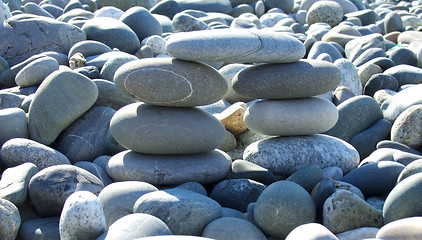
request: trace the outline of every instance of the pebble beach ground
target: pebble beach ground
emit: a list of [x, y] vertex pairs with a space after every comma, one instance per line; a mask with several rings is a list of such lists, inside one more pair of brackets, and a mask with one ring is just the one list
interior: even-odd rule
[[208, 239], [229, 240], [297, 240], [422, 239], [422, 1], [342, 0], [2, 0], [0, 6], [0, 240], [56, 240]]

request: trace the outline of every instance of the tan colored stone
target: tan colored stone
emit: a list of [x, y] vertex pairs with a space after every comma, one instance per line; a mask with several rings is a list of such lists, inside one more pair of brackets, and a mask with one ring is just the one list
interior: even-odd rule
[[232, 105], [222, 112], [214, 115], [224, 126], [228, 131], [229, 131], [235, 136], [240, 134], [247, 130], [247, 128], [243, 119], [244, 113], [247, 107], [245, 103], [241, 102], [237, 102]]
[[85, 66], [86, 59], [85, 58], [82, 53], [78, 53], [80, 52], [76, 53], [70, 58], [69, 62], [69, 66], [72, 70], [77, 68]]

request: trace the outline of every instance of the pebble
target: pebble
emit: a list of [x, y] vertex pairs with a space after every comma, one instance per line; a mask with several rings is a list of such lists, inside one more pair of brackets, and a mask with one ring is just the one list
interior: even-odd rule
[[405, 218], [391, 222], [387, 224], [380, 228], [376, 235], [376, 239], [383, 239], [387, 240], [392, 239], [418, 239], [422, 237], [422, 231], [420, 225], [422, 218], [418, 216]]
[[405, 64], [401, 64], [392, 67], [383, 72], [386, 74], [388, 74], [394, 77], [398, 80], [399, 86], [399, 87], [404, 85], [407, 84], [417, 84], [422, 83], [422, 71], [420, 68], [413, 66]]
[[362, 84], [357, 69], [350, 60], [343, 58], [338, 58], [334, 63], [334, 65], [340, 69], [342, 76], [341, 83], [337, 86], [343, 86], [348, 87], [351, 92], [355, 95], [362, 95]]
[[317, 1], [309, 8], [308, 13], [306, 17], [306, 22], [310, 25], [320, 22], [327, 23], [332, 27], [333, 27], [340, 23], [344, 15], [343, 9], [339, 3], [332, 1]]
[[417, 66], [417, 57], [414, 52], [409, 49], [401, 47], [397, 47], [399, 48], [392, 48], [394, 49], [388, 51], [387, 53], [389, 57], [396, 65], [400, 65], [405, 64], [403, 65]]
[[383, 73], [378, 73], [380, 74], [376, 74], [372, 75], [366, 83], [363, 91], [365, 95], [373, 96], [378, 90], [385, 89], [389, 89], [393, 91], [397, 91], [399, 86], [398, 83], [397, 79], [391, 75]]
[[231, 166], [230, 174], [230, 178], [233, 179], [237, 179], [242, 178], [254, 180], [263, 184], [268, 185], [274, 182], [275, 178], [274, 174], [267, 169], [253, 163], [240, 159], [236, 159], [238, 160], [234, 160]]
[[91, 173], [97, 177], [103, 184], [105, 186], [106, 186], [112, 183], [113, 181], [107, 174], [105, 169], [94, 163], [86, 161], [79, 161], [75, 163], [73, 165], [81, 168]]
[[349, 99], [356, 96], [352, 91], [351, 89], [345, 86], [339, 86], [331, 93], [332, 97], [332, 102], [337, 106]]
[[103, 208], [105, 218], [106, 228], [109, 228], [115, 222], [119, 219], [132, 213], [133, 213], [133, 207], [138, 198], [145, 194], [150, 193], [148, 192], [158, 191], [158, 189], [149, 183], [137, 181], [124, 181], [113, 183], [107, 186], [99, 193], [98, 198], [100, 201]]
[[421, 134], [422, 129], [419, 128], [420, 124], [422, 105], [418, 104], [419, 105], [414, 105], [408, 108], [399, 115], [394, 122], [391, 131], [391, 140], [397, 142], [404, 144], [410, 147], [415, 149], [419, 149], [422, 145], [422, 141]]
[[96, 238], [106, 230], [104, 214], [101, 204], [97, 196], [88, 191], [78, 191], [71, 194], [66, 200], [64, 204], [63, 209], [60, 215], [59, 227], [60, 239], [64, 240], [73, 239], [92, 239]]
[[60, 217], [56, 216], [54, 217], [38, 218], [22, 222], [19, 232], [19, 236], [24, 240], [43, 239], [43, 238], [47, 239], [58, 240], [60, 239], [59, 225], [59, 221]]
[[117, 111], [118, 110], [123, 107], [132, 103], [138, 102], [136, 100], [129, 96], [121, 92], [113, 82], [107, 80], [99, 79], [95, 79], [93, 80], [92, 80], [96, 85], [98, 89], [98, 97], [95, 103], [94, 102], [94, 106], [103, 106], [112, 108]]
[[157, 155], [136, 153], [131, 151], [123, 151], [113, 156], [109, 161], [107, 167], [107, 172], [110, 177], [116, 181], [127, 181], [131, 180], [140, 181], [144, 181], [156, 185], [173, 185], [193, 181], [203, 184], [219, 181], [226, 177], [230, 170], [231, 160], [227, 154], [219, 150], [214, 150], [209, 152], [194, 154], [179, 154]]
[[155, 6], [156, 1], [152, 0], [123, 0], [119, 1], [111, 0], [100, 0], [96, 1], [96, 2], [99, 9], [100, 9], [105, 6], [112, 6], [122, 10], [123, 11], [125, 11], [134, 6], [141, 6], [147, 9], [150, 9], [154, 4]]
[[111, 17], [109, 18], [119, 19], [123, 14], [125, 12], [120, 9], [113, 6], [105, 6], [99, 9], [94, 12], [94, 17]]
[[389, 122], [394, 122], [400, 114], [408, 108], [414, 105], [422, 103], [422, 99], [419, 94], [422, 88], [422, 84], [418, 84], [403, 90], [399, 92], [390, 98], [387, 99], [382, 103], [381, 108], [383, 115], [385, 119], [391, 121]]
[[26, 138], [28, 133], [28, 129], [27, 118], [24, 111], [19, 108], [9, 108], [5, 109], [0, 109], [0, 144], [3, 145], [7, 141], [14, 138]]
[[312, 192], [312, 190], [316, 185], [318, 183], [322, 180], [322, 170], [320, 166], [316, 164], [309, 164], [309, 165], [298, 170], [287, 178], [288, 179], [285, 180], [294, 182], [298, 184], [303, 187], [303, 188], [309, 192]]
[[247, 107], [248, 106], [244, 103], [242, 102], [238, 102], [233, 104], [227, 108], [222, 112], [214, 115], [219, 121], [223, 124], [227, 131], [236, 136], [242, 133], [248, 129], [244, 121], [244, 114]]
[[[222, 213], [222, 208], [217, 202], [205, 196], [191, 191], [177, 188], [167, 190], [148, 193], [140, 197], [136, 202], [133, 208], [133, 213], [144, 213], [152, 215], [162, 220], [170, 229], [175, 235], [188, 235], [199, 236], [207, 225], [214, 220], [221, 217]], [[195, 209], [191, 207], [195, 205]]]
[[11, 239], [11, 240], [16, 239], [19, 229], [21, 225], [21, 217], [20, 217], [18, 208], [12, 203], [9, 201], [5, 199], [0, 198], [0, 216], [2, 220], [0, 224], [0, 238], [8, 240]]
[[418, 173], [422, 172], [422, 159], [418, 160], [415, 160], [408, 164], [401, 172], [397, 179], [397, 183], [401, 183], [400, 182], [408, 177]]
[[211, 222], [207, 225], [203, 231], [202, 236], [218, 240], [230, 239], [237, 240], [265, 240], [267, 239], [260, 229], [256, 226], [248, 221], [242, 219], [230, 217], [224, 217], [215, 220]]
[[315, 221], [316, 213], [316, 207], [310, 194], [298, 184], [288, 181], [278, 181], [266, 187], [259, 197], [254, 208], [253, 216], [257, 224], [266, 235], [278, 238], [285, 238], [292, 230], [301, 225]]
[[59, 70], [59, 64], [56, 59], [47, 56], [33, 61], [20, 70], [17, 74], [15, 78], [16, 84], [21, 87], [26, 87], [39, 85], [48, 75], [57, 70]]
[[154, 236], [168, 235], [172, 235], [172, 232], [169, 228], [163, 221], [156, 217], [148, 214], [140, 213], [133, 213], [120, 218], [115, 222], [101, 235], [95, 239], [100, 240], [128, 240]]
[[332, 240], [338, 240], [338, 238], [329, 230], [324, 226], [318, 223], [307, 223], [309, 224], [304, 224], [299, 226], [294, 229], [287, 235], [286, 240], [304, 239], [315, 240], [319, 239]]

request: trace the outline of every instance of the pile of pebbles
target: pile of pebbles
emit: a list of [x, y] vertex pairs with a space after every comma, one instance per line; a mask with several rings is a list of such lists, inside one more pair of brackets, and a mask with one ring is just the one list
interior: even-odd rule
[[160, 0], [7, 0], [0, 3], [0, 182], [0, 239], [108, 239], [264, 239], [422, 239], [422, 94], [422, 2], [355, 0]]

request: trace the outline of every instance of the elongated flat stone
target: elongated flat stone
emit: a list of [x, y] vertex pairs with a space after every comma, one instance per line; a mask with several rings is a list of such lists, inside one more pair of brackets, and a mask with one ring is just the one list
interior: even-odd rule
[[298, 40], [288, 34], [269, 31], [251, 30], [219, 29], [210, 31], [198, 31], [178, 33], [173, 35], [167, 42], [167, 51], [173, 56], [180, 59], [195, 61], [219, 61], [235, 63], [252, 63], [256, 62], [277, 63], [283, 63], [296, 62], [304, 56], [306, 50], [304, 45]]

